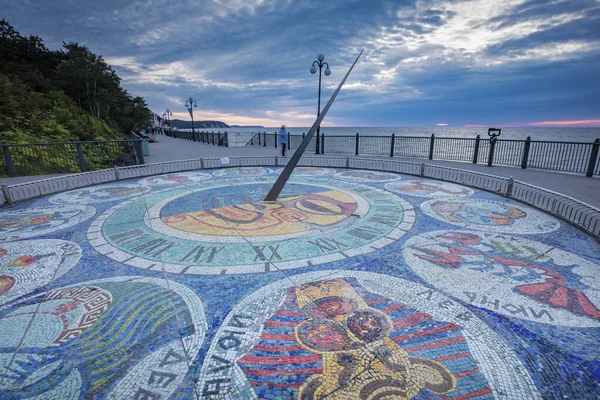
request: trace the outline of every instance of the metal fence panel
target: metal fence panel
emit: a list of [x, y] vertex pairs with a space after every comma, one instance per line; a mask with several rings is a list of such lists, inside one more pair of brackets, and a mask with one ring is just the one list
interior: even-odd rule
[[359, 155], [389, 155], [391, 147], [391, 136], [360, 136], [359, 141]]
[[22, 144], [9, 145], [11, 156], [15, 171], [16, 176], [39, 175], [48, 174], [71, 173], [81, 172], [78, 161], [76, 146], [75, 142], [67, 142], [63, 143]]
[[[472, 162], [475, 148], [475, 139], [453, 138], [445, 138], [441, 137], [439, 138], [435, 138], [434, 143], [433, 159], [461, 161]], [[426, 154], [423, 158], [429, 157]]]
[[524, 145], [525, 141], [519, 140], [497, 140], [495, 150], [493, 163], [496, 164], [503, 165], [520, 166], [522, 158]]
[[585, 173], [589, 160], [592, 144], [588, 143], [562, 142], [531, 141], [531, 145], [529, 157], [528, 167], [580, 173]]
[[326, 154], [347, 154], [349, 155], [354, 154], [355, 148], [355, 144], [356, 138], [353, 136], [326, 136], [324, 149]]
[[83, 153], [83, 157], [86, 171], [91, 171], [118, 166], [136, 165], [136, 159], [134, 153], [133, 141], [94, 141], [92, 142], [81, 142]]
[[394, 156], [399, 157], [405, 157], [428, 158], [430, 142], [431, 139], [428, 137], [418, 137], [396, 136], [394, 146]]

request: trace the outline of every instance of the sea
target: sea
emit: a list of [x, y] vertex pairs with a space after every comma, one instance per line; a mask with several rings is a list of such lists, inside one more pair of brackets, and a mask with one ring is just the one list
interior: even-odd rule
[[[321, 127], [321, 131], [326, 135], [354, 135], [358, 133], [362, 136], [390, 136], [394, 134], [398, 136], [429, 136], [433, 134], [437, 137], [468, 138], [475, 138], [478, 134], [483, 138], [487, 137], [488, 127], [441, 127], [436, 126], [432, 127]], [[593, 142], [596, 138], [600, 138], [600, 128], [546, 127], [502, 127], [500, 139], [525, 139], [530, 136], [532, 140], [545, 141], [578, 142]], [[266, 132], [271, 134], [278, 131], [279, 127], [259, 128], [236, 128], [225, 129], [229, 132], [238, 132], [247, 134], [259, 132]], [[309, 127], [285, 127], [291, 135], [300, 135], [309, 131]]]

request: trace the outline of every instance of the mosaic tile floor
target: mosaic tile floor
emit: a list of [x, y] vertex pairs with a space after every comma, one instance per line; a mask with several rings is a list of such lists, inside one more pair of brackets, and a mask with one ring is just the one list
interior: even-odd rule
[[575, 228], [546, 214], [500, 196], [449, 183], [374, 171], [298, 168], [276, 204], [261, 201], [281, 169], [256, 167], [178, 173], [108, 184], [59, 194], [0, 209], [0, 399], [66, 399], [89, 398], [149, 399], [186, 398], [245, 399], [485, 399], [600, 398], [600, 244]]

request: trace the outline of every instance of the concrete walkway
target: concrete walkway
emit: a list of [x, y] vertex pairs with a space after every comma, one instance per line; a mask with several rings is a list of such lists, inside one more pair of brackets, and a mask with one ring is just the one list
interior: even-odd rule
[[151, 163], [191, 159], [196, 159], [206, 157], [224, 157], [247, 156], [262, 156], [266, 155], [271, 156], [281, 153], [281, 150], [273, 147], [222, 147], [204, 143], [196, 142], [159, 135], [155, 143], [150, 143], [150, 156], [145, 157], [145, 163]]
[[[550, 171], [499, 166], [489, 167], [485, 165], [459, 162], [429, 160], [414, 158], [396, 157], [395, 159], [410, 162], [434, 164], [480, 172], [498, 176], [509, 177], [544, 188], [567, 195], [594, 206], [600, 208], [600, 178], [587, 178], [581, 175], [555, 172]], [[280, 154], [281, 150], [270, 147], [236, 147], [230, 148], [217, 146], [159, 135], [156, 143], [150, 143], [150, 156], [145, 157], [145, 163], [151, 163], [210, 157], [263, 156], [271, 156]], [[59, 175], [48, 175], [44, 176], [35, 176], [8, 178], [0, 178], [0, 185], [10, 185], [42, 179]], [[326, 154], [322, 157], [326, 157], [333, 154]], [[311, 151], [306, 154], [314, 155]], [[294, 149], [288, 154], [293, 154]]]

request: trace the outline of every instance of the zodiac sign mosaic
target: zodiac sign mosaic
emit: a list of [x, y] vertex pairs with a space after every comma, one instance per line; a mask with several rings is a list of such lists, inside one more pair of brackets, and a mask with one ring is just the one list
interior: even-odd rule
[[388, 183], [384, 186], [390, 191], [405, 195], [430, 198], [443, 198], [466, 197], [474, 195], [474, 190], [463, 186], [446, 182], [427, 180], [404, 180], [402, 181], [396, 181]]
[[[520, 393], [498, 378], [507, 370], [520, 376], [523, 392], [529, 398], [540, 398], [531, 379], [518, 359], [501, 338], [459, 304], [412, 282], [373, 273], [360, 272], [325, 271], [294, 276], [295, 284], [288, 281], [276, 282], [250, 296], [231, 311], [214, 340], [205, 359], [197, 389], [202, 398], [234, 398], [236, 392], [244, 398], [350, 399], [412, 398], [420, 394], [434, 394], [457, 398], [469, 398], [500, 393], [507, 398], [519, 398]], [[488, 362], [499, 356], [507, 362], [497, 370]]]
[[523, 234], [551, 232], [559, 228], [560, 224], [557, 220], [547, 215], [529, 208], [500, 202], [475, 199], [437, 200], [433, 199], [421, 204], [421, 209], [428, 215], [441, 221], [471, 229], [486, 231]]
[[49, 283], [54, 279], [61, 276], [76, 264], [80, 258], [82, 253], [81, 248], [76, 243], [54, 239], [39, 239], [4, 243], [0, 244], [0, 305], [5, 304], [14, 299]]
[[112, 398], [167, 398], [174, 393], [187, 374], [189, 358], [194, 358], [202, 343], [206, 329], [203, 306], [195, 294], [183, 285], [158, 279], [137, 277], [120, 277], [86, 282], [53, 290], [23, 299], [19, 303], [0, 311], [0, 369], [6, 373], [0, 384], [0, 398], [27, 398], [42, 395], [46, 398], [72, 399], [97, 397]]
[[[315, 167], [307, 166], [303, 167], [297, 166], [292, 173], [292, 177], [316, 177], [327, 178], [335, 173], [335, 169], [319, 167]], [[278, 168], [273, 170], [275, 175], [279, 175], [283, 170], [283, 168]]]
[[[336, 181], [327, 187], [297, 178], [288, 185], [277, 203], [261, 202], [270, 185], [257, 178], [240, 179], [236, 183], [222, 187], [219, 181], [207, 181], [196, 187], [178, 188], [147, 195], [141, 200], [132, 200], [107, 210], [88, 230], [88, 239], [99, 252], [132, 266], [150, 269], [164, 268], [170, 272], [192, 274], [222, 274], [268, 272], [275, 267], [289, 269], [344, 259], [381, 248], [402, 236], [414, 224], [414, 212], [411, 206], [400, 198], [381, 189], [369, 188], [349, 182]], [[149, 207], [146, 213], [143, 207], [135, 208], [134, 203], [142, 201]], [[133, 223], [122, 224], [129, 217]]]
[[195, 171], [190, 172], [183, 172], [160, 175], [145, 178], [139, 181], [139, 184], [143, 186], [164, 186], [187, 185], [204, 181], [210, 179], [211, 175], [206, 173]]
[[307, 176], [320, 177], [324, 177], [332, 175], [336, 171], [333, 169], [318, 167], [296, 167], [293, 172], [293, 176]]
[[49, 201], [55, 204], [82, 204], [99, 203], [125, 199], [139, 196], [150, 190], [150, 188], [142, 186], [129, 184], [123, 184], [121, 185], [99, 186], [75, 190], [58, 194], [50, 198]]
[[401, 179], [400, 175], [391, 173], [373, 171], [363, 170], [347, 170], [345, 171], [336, 172], [334, 176], [339, 179], [357, 182], [371, 182], [371, 183], [391, 181]]
[[253, 177], [265, 175], [272, 173], [271, 169], [260, 167], [243, 167], [241, 168], [231, 168], [219, 169], [212, 172], [215, 177]]
[[46, 234], [75, 225], [88, 219], [94, 215], [96, 211], [92, 206], [80, 206], [76, 205], [62, 206], [56, 205], [52, 206], [39, 207], [17, 210], [7, 210], [0, 213], [0, 241], [6, 241], [22, 239]]
[[440, 289], [476, 306], [486, 308], [508, 316], [550, 324], [589, 327], [600, 326], [600, 267], [573, 254], [533, 240], [504, 235], [461, 231], [439, 231], [416, 236], [407, 240], [404, 255], [409, 266], [423, 278]]

